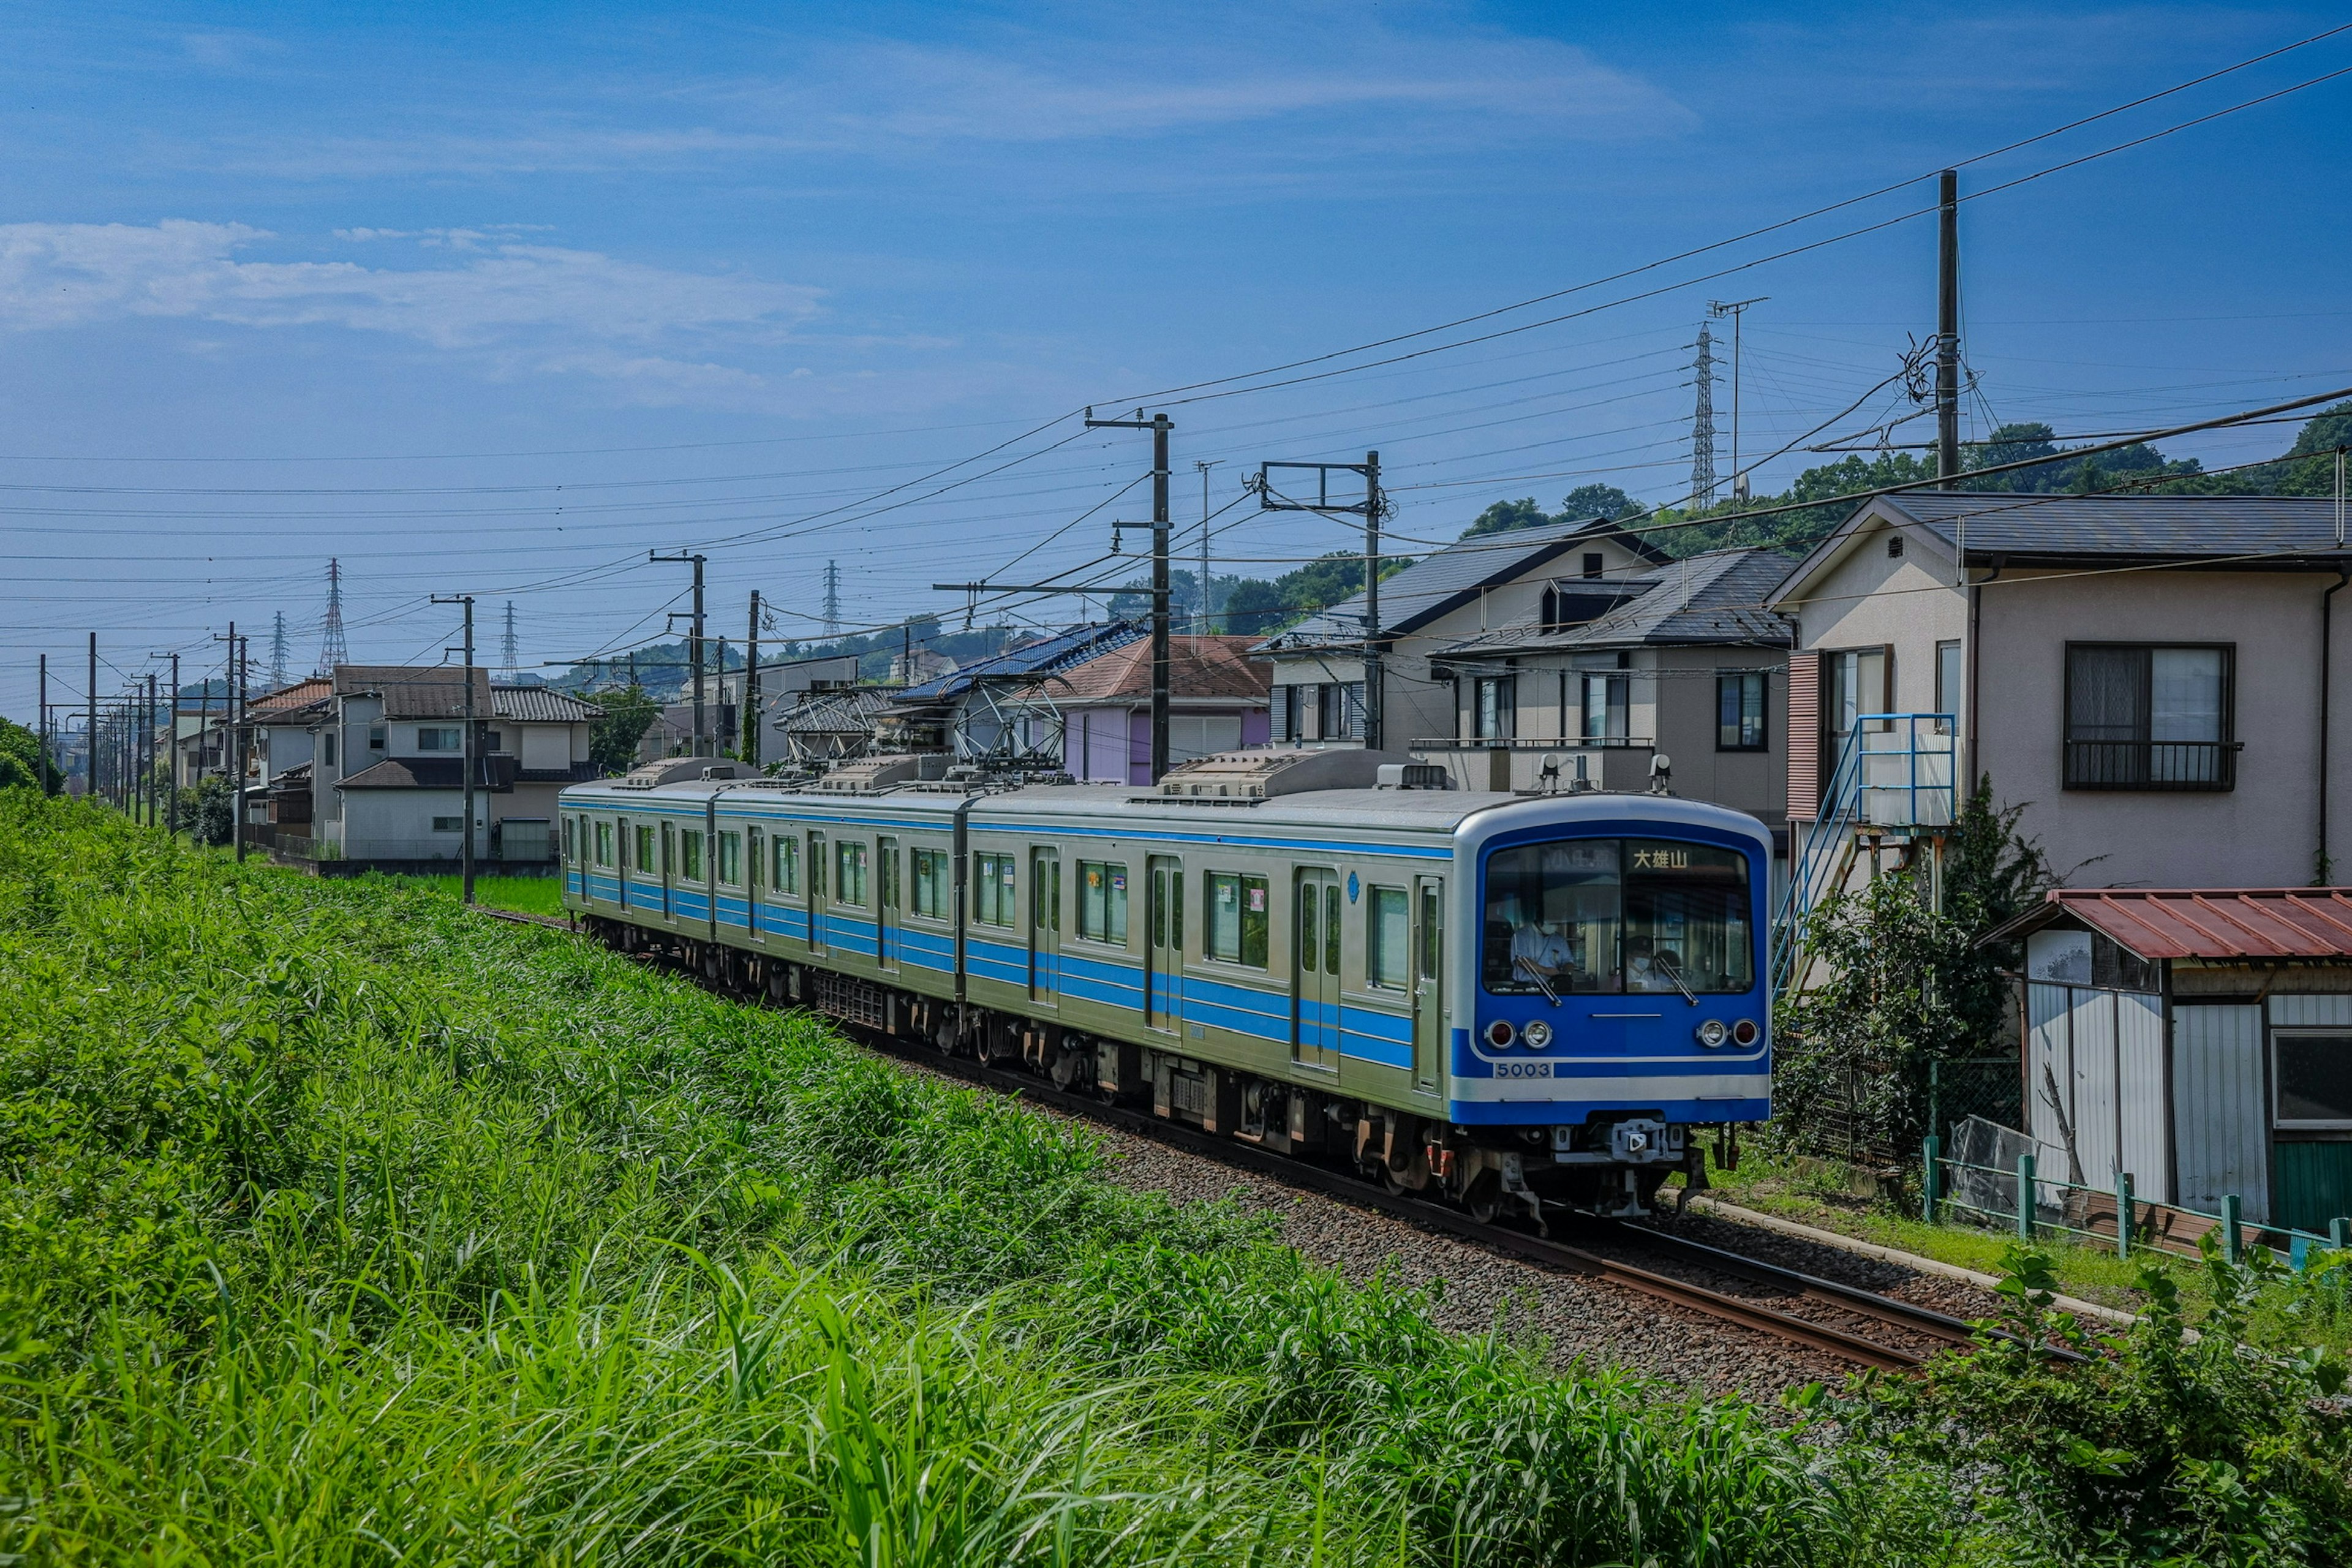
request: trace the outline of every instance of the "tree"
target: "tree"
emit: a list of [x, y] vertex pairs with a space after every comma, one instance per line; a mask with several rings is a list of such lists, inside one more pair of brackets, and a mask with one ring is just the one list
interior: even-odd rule
[[200, 846], [221, 847], [230, 844], [234, 828], [234, 791], [227, 779], [208, 775], [177, 796], [178, 810], [173, 820], [173, 829], [188, 833], [191, 842]]
[[639, 745], [659, 712], [659, 708], [641, 687], [632, 686], [593, 694], [587, 699], [603, 711], [591, 724], [591, 761], [607, 776], [627, 772], [635, 763]]
[[0, 788], [38, 788], [53, 794], [61, 783], [54, 766], [43, 758], [39, 737], [30, 729], [0, 718]]
[[1569, 521], [1594, 518], [1622, 520], [1647, 510], [1621, 489], [1608, 484], [1591, 483], [1577, 488], [1563, 499], [1555, 521]]
[[1515, 500], [1504, 500], [1490, 504], [1459, 537], [1465, 540], [1549, 525], [1555, 520], [1544, 511], [1531, 497]]

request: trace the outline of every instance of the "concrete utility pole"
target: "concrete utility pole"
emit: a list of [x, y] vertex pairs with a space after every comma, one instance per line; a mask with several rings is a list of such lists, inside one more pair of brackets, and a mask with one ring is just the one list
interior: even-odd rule
[[1959, 309], [1957, 170], [1946, 170], [1941, 173], [1938, 260], [1938, 336], [1936, 384], [1937, 416], [1937, 473], [1943, 489], [1957, 489], [1960, 469], [1958, 444], [1959, 349]]
[[1140, 409], [1131, 420], [1097, 420], [1087, 414], [1086, 427], [1150, 430], [1154, 437], [1150, 648], [1152, 666], [1150, 708], [1150, 781], [1156, 784], [1168, 771], [1171, 693], [1170, 593], [1170, 438], [1173, 423], [1163, 412], [1143, 420]]
[[759, 645], [761, 627], [761, 594], [755, 589], [750, 592], [750, 603], [746, 670], [741, 700], [740, 754], [746, 763], [756, 769], [761, 763], [761, 751]]
[[154, 776], [156, 694], [157, 679], [152, 669], [145, 677], [144, 707], [141, 730], [141, 778], [147, 825], [152, 827], [158, 825], [159, 793]]
[[1748, 480], [1740, 469], [1742, 331], [1745, 310], [1770, 297], [1756, 297], [1748, 300], [1728, 302], [1710, 301], [1707, 311], [1712, 319], [1730, 318], [1733, 325], [1732, 380], [1733, 384], [1730, 459], [1731, 499], [1736, 501], [1747, 500], [1750, 491]]
[[661, 554], [648, 550], [649, 562], [670, 563], [690, 563], [692, 570], [692, 607], [690, 612], [689, 655], [692, 686], [692, 755], [698, 757], [710, 755], [706, 721], [704, 677], [704, 642], [705, 622], [704, 584], [705, 556], [694, 553]]
[[47, 658], [45, 653], [38, 656], [38, 673], [37, 721], [40, 749], [41, 768], [37, 782], [43, 795], [47, 795], [51, 761]]
[[236, 858], [241, 862], [247, 858], [246, 831], [246, 794], [247, 773], [244, 752], [247, 697], [242, 644], [232, 620], [226, 637], [215, 636], [227, 645], [226, 687], [225, 695], [226, 737], [224, 751], [224, 765], [233, 781], [233, 840]]
[[99, 703], [97, 682], [98, 647], [96, 633], [89, 634], [86, 696], [87, 701], [85, 773], [85, 798], [95, 800], [97, 792], [98, 720]]
[[151, 654], [150, 658], [168, 658], [170, 662], [169, 731], [167, 747], [165, 825], [168, 830], [175, 833], [177, 829], [178, 760], [178, 736], [177, 724], [181, 702], [180, 656], [175, 652], [168, 654]]
[[457, 604], [463, 605], [463, 627], [461, 651], [463, 665], [462, 799], [463, 822], [461, 860], [461, 902], [467, 907], [473, 905], [475, 887], [476, 777], [476, 711], [473, 681], [474, 667], [474, 596], [469, 595], [433, 595], [432, 604]]
[[1213, 631], [1213, 601], [1212, 595], [1210, 557], [1211, 534], [1210, 469], [1220, 465], [1222, 460], [1195, 460], [1193, 466], [1200, 474], [1202, 487], [1202, 522], [1198, 593], [1199, 598], [1198, 631], [1204, 635]]

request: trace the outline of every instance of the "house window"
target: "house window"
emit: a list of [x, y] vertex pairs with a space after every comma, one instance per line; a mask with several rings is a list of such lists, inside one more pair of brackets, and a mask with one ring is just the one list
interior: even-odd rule
[[780, 893], [795, 894], [799, 893], [799, 845], [796, 837], [780, 834], [772, 842], [772, 888]]
[[331, 768], [336, 765], [337, 738], [332, 731], [327, 731], [321, 735], [324, 763]]
[[1514, 678], [1479, 678], [1475, 681], [1473, 716], [1475, 739], [1507, 739], [1514, 733], [1516, 704]]
[[847, 906], [864, 908], [867, 901], [867, 847], [863, 842], [836, 841], [835, 856], [835, 901]]
[[687, 881], [701, 881], [704, 877], [703, 859], [704, 834], [698, 830], [682, 830], [678, 837], [680, 854], [680, 874]]
[[1279, 742], [1303, 739], [1303, 715], [1299, 700], [1302, 688], [1293, 684], [1275, 686], [1271, 694], [1270, 731], [1272, 740]]
[[1407, 895], [1402, 889], [1373, 888], [1368, 891], [1366, 971], [1370, 986], [1402, 990], [1406, 986], [1411, 955]]
[[2336, 1030], [2325, 1033], [2275, 1032], [2273, 1037], [2274, 1124], [2282, 1130], [2352, 1130], [2352, 1032]]
[[1008, 928], [1015, 922], [1017, 858], [1009, 854], [982, 854], [972, 857], [972, 919], [979, 923]]
[[611, 867], [614, 862], [614, 853], [613, 823], [601, 820], [596, 822], [594, 834], [596, 864], [603, 867]]
[[1127, 868], [1123, 863], [1079, 861], [1077, 934], [1084, 939], [1123, 946], [1127, 943], [1129, 895]]
[[718, 835], [718, 878], [720, 882], [729, 885], [740, 885], [742, 880], [742, 843], [740, 832], [724, 831]]
[[1629, 738], [1629, 679], [1624, 674], [1587, 674], [1581, 677], [1581, 739], [1595, 742], [1622, 742]]
[[638, 871], [649, 874], [657, 874], [659, 870], [656, 844], [658, 835], [655, 826], [647, 824], [635, 826], [634, 866]]
[[2224, 647], [2072, 644], [2068, 645], [2064, 786], [2071, 789], [2220, 791], [2233, 789], [2236, 744], [2231, 742], [2233, 649]]
[[1260, 969], [1266, 968], [1269, 909], [1268, 880], [1265, 877], [1236, 873], [1207, 872], [1206, 886], [1208, 916], [1204, 952], [1209, 958]]
[[379, 724], [370, 726], [368, 730], [368, 747], [373, 752], [382, 752], [385, 750], [386, 741], [386, 727]]
[[488, 752], [501, 752], [504, 749], [501, 731], [490, 730], [486, 732], [486, 746]]
[[919, 915], [943, 921], [952, 919], [952, 863], [950, 852], [942, 849], [919, 847], [913, 850], [914, 912]]
[[436, 816], [432, 817], [432, 832], [459, 834], [463, 828], [463, 818], [461, 815]]
[[1824, 655], [1823, 664], [1827, 687], [1826, 716], [1832, 736], [1840, 741], [1852, 734], [1863, 716], [1888, 712], [1892, 707], [1891, 658], [1887, 647], [1841, 650]]
[[416, 733], [416, 746], [419, 752], [454, 752], [462, 751], [462, 731], [457, 727], [420, 727]]
[[1767, 710], [1768, 674], [1759, 671], [1718, 673], [1718, 752], [1758, 752], [1767, 750]]
[[1581, 575], [1587, 579], [1599, 579], [1603, 575], [1604, 557], [1601, 552], [1584, 552], [1581, 559]]
[[[1956, 721], [1962, 697], [1963, 668], [1960, 642], [1954, 640], [1938, 642], [1936, 647], [1935, 711]], [[1948, 730], [1952, 725], [1939, 723], [1938, 728]]]

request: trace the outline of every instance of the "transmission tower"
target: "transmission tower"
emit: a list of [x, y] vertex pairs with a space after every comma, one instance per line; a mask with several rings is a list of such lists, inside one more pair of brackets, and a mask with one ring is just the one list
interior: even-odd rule
[[515, 608], [512, 601], [505, 603], [502, 644], [502, 666], [511, 674], [519, 668], [519, 658]]
[[286, 619], [284, 612], [276, 612], [270, 647], [271, 650], [268, 680], [269, 689], [273, 691], [282, 689], [287, 684], [288, 656]]
[[1696, 395], [1693, 428], [1693, 458], [1691, 504], [1696, 508], [1714, 502], [1717, 485], [1715, 464], [1715, 426], [1712, 394], [1715, 376], [1713, 343], [1709, 323], [1701, 322], [1695, 365]]
[[331, 676], [335, 667], [350, 662], [344, 634], [339, 560], [331, 559], [328, 573], [328, 598], [323, 625], [322, 645], [318, 673]]
[[824, 631], [828, 639], [838, 639], [841, 628], [841, 616], [839, 589], [839, 570], [837, 562], [828, 561], [825, 568], [823, 609]]

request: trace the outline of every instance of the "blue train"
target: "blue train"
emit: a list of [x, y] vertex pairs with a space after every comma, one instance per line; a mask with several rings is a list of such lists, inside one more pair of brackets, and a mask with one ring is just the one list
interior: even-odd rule
[[919, 759], [880, 759], [804, 783], [737, 775], [735, 764], [678, 759], [562, 792], [564, 901], [601, 938], [628, 951], [661, 950], [722, 982], [947, 1050], [1028, 1067], [1065, 1089], [1080, 1089], [1282, 1152], [1352, 1160], [1395, 1188], [1446, 1195], [1482, 1217], [1549, 1200], [1612, 1215], [1643, 1212], [1675, 1169], [1704, 1184], [1700, 1135], [1769, 1117], [1771, 1056], [1766, 955], [1769, 830], [1746, 815], [1661, 794], [1480, 794], [1444, 789], [1443, 772], [1352, 750], [1239, 752], [1178, 768], [1155, 790], [921, 779]]

